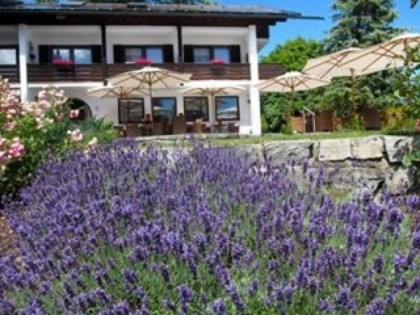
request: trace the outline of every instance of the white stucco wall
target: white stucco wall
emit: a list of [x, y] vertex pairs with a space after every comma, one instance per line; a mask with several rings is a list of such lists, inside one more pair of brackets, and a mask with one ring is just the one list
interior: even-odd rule
[[[80, 99], [84, 101], [88, 104], [92, 111], [93, 116], [100, 118], [104, 117], [113, 122], [114, 125], [118, 125], [118, 102], [116, 98], [106, 98], [100, 99], [87, 96], [86, 90], [87, 92], [88, 87], [61, 87], [58, 84], [57, 86], [64, 89], [66, 97], [70, 98], [72, 97]], [[233, 93], [228, 95], [239, 96], [240, 120], [235, 122], [240, 128], [241, 133], [249, 134], [251, 129], [250, 108], [248, 93], [247, 89], [238, 93]], [[196, 95], [185, 95], [178, 90], [153, 91], [153, 97], [176, 97], [177, 101], [177, 114], [184, 113], [184, 104], [183, 100], [184, 96], [198, 96]], [[41, 87], [30, 87], [28, 94], [28, 99], [33, 100], [34, 98], [41, 89]], [[145, 106], [145, 113], [152, 113], [150, 97], [144, 96]], [[213, 105], [214, 101], [209, 100], [209, 108], [211, 120], [210, 123], [214, 125], [214, 114], [215, 110]], [[97, 86], [96, 84], [92, 84], [92, 87]], [[227, 94], [219, 94], [223, 96]]]
[[12, 26], [0, 26], [0, 45], [17, 45], [18, 43], [18, 27], [19, 26], [16, 25]]

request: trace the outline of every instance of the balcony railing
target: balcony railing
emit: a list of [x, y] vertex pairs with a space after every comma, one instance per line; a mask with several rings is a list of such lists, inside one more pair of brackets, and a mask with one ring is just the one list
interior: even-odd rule
[[[75, 82], [103, 81], [106, 78], [123, 72], [142, 68], [142, 65], [128, 64], [108, 64], [106, 74], [104, 72], [101, 64], [79, 65], [62, 65], [44, 64], [38, 65], [30, 64], [28, 67], [28, 83], [35, 83]], [[188, 63], [182, 64], [168, 63], [155, 66], [179, 72], [192, 73], [192, 80], [207, 80], [211, 79], [218, 80], [250, 80], [250, 73], [249, 64], [217, 64], [213, 65], [205, 64], [194, 64]], [[265, 79], [280, 75], [284, 73], [282, 67], [277, 64], [260, 64], [260, 78]], [[10, 82], [19, 82], [18, 67], [0, 67], [0, 75], [4, 77], [9, 78]]]

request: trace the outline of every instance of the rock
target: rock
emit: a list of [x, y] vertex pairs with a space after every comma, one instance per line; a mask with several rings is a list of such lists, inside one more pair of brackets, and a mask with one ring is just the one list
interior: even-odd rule
[[331, 139], [329, 140], [324, 140], [320, 141], [319, 146], [319, 153], [318, 160], [322, 162], [327, 161], [341, 161], [352, 158], [351, 152], [350, 139]]
[[228, 150], [232, 150], [235, 156], [239, 158], [245, 162], [245, 163], [252, 164], [263, 162], [264, 162], [264, 158], [263, 149], [262, 145], [247, 145], [245, 146], [240, 146], [225, 148]]
[[386, 136], [384, 139], [386, 153], [388, 157], [390, 163], [400, 163], [403, 159], [404, 155], [412, 148], [413, 140], [413, 138], [408, 137]]
[[367, 138], [359, 138], [350, 140], [352, 158], [358, 160], [381, 159], [383, 156], [384, 149], [383, 148], [383, 140], [378, 137], [371, 137]]
[[294, 161], [301, 162], [310, 158], [311, 158], [311, 152], [314, 142], [310, 141], [285, 141], [281, 142], [270, 142], [264, 145], [264, 149], [266, 158], [271, 161], [273, 166], [280, 166], [287, 162]]
[[386, 187], [391, 193], [395, 195], [399, 195], [407, 193], [415, 184], [416, 179], [415, 176], [415, 170], [411, 167], [402, 167], [396, 169], [386, 177]]

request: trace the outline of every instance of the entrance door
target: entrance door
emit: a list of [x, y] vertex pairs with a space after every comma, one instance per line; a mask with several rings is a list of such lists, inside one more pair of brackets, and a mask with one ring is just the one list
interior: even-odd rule
[[176, 98], [172, 97], [160, 97], [156, 98], [152, 98], [153, 116], [153, 121], [155, 125], [162, 129], [163, 134], [168, 134], [172, 133], [172, 128], [173, 120], [176, 115]]

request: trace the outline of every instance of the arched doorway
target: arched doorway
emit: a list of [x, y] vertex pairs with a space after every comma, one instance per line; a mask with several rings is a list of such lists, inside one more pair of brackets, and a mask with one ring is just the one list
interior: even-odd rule
[[80, 99], [76, 98], [69, 98], [67, 101], [67, 105], [69, 106], [71, 110], [79, 110], [79, 114], [76, 120], [86, 120], [92, 118], [92, 113], [91, 109], [88, 104], [84, 101]]

